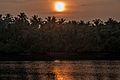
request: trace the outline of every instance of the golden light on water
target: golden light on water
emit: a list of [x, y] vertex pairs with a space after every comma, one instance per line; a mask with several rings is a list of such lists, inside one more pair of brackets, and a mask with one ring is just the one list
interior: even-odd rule
[[55, 11], [58, 12], [64, 12], [65, 10], [65, 3], [60, 1], [56, 2], [55, 1], [55, 5], [54, 8], [55, 6]]
[[72, 76], [68, 75], [67, 74], [67, 73], [71, 73], [71, 69], [73, 68], [69, 63], [65, 64], [65, 62], [62, 66], [61, 64], [60, 66], [61, 62], [62, 61], [56, 60], [54, 62], [56, 65], [53, 66], [53, 72], [54, 72], [56, 76], [55, 77], [56, 79], [54, 80], [74, 80], [74, 78]]

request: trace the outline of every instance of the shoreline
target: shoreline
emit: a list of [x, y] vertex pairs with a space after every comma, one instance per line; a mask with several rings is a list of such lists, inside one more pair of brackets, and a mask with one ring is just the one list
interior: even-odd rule
[[100, 52], [99, 53], [95, 52], [83, 53], [59, 53], [53, 52], [51, 53], [24, 53], [20, 54], [22, 53], [16, 54], [14, 53], [13, 55], [9, 54], [0, 54], [0, 61], [47, 61], [62, 60], [69, 60], [67, 61], [73, 60], [71, 61], [78, 60], [120, 60], [120, 56], [119, 52], [113, 53], [115, 52], [110, 52], [112, 53], [108, 52], [104, 53]]

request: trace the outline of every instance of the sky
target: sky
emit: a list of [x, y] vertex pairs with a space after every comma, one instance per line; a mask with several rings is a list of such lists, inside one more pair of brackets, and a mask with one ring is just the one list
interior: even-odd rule
[[[20, 12], [24, 12], [29, 16], [35, 15], [39, 15], [39, 16], [44, 18], [48, 16], [55, 16], [59, 18], [63, 17], [64, 18], [68, 19], [69, 20], [92, 20], [98, 18], [103, 19], [101, 20], [105, 20], [111, 17], [112, 18], [119, 20], [120, 20], [120, 0], [0, 0], [0, 14], [4, 14], [11, 13], [12, 15], [16, 15], [20, 13]], [[54, 9], [54, 3], [57, 1], [61, 1], [65, 3], [66, 5], [66, 10], [64, 12], [60, 13], [56, 12], [52, 9]]]

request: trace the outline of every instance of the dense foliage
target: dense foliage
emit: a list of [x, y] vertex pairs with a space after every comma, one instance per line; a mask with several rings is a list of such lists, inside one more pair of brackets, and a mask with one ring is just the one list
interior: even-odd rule
[[9, 14], [7, 14], [4, 16], [0, 15], [0, 51], [3, 52], [7, 53], [18, 52], [74, 52], [93, 51], [119, 51], [120, 49], [120, 22], [117, 21], [111, 18], [104, 22], [99, 19], [96, 19], [90, 22], [80, 21], [66, 21], [66, 20], [62, 18], [60, 19], [56, 19], [56, 17], [48, 17], [43, 20], [36, 15], [32, 16], [32, 18], [28, 19], [27, 15], [24, 13], [20, 13], [18, 16], [14, 17]]

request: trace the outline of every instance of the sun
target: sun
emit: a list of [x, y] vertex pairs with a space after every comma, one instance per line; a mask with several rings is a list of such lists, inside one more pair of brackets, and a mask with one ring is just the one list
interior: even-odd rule
[[63, 2], [56, 2], [55, 5], [55, 11], [58, 12], [64, 12], [65, 10], [65, 3]]

